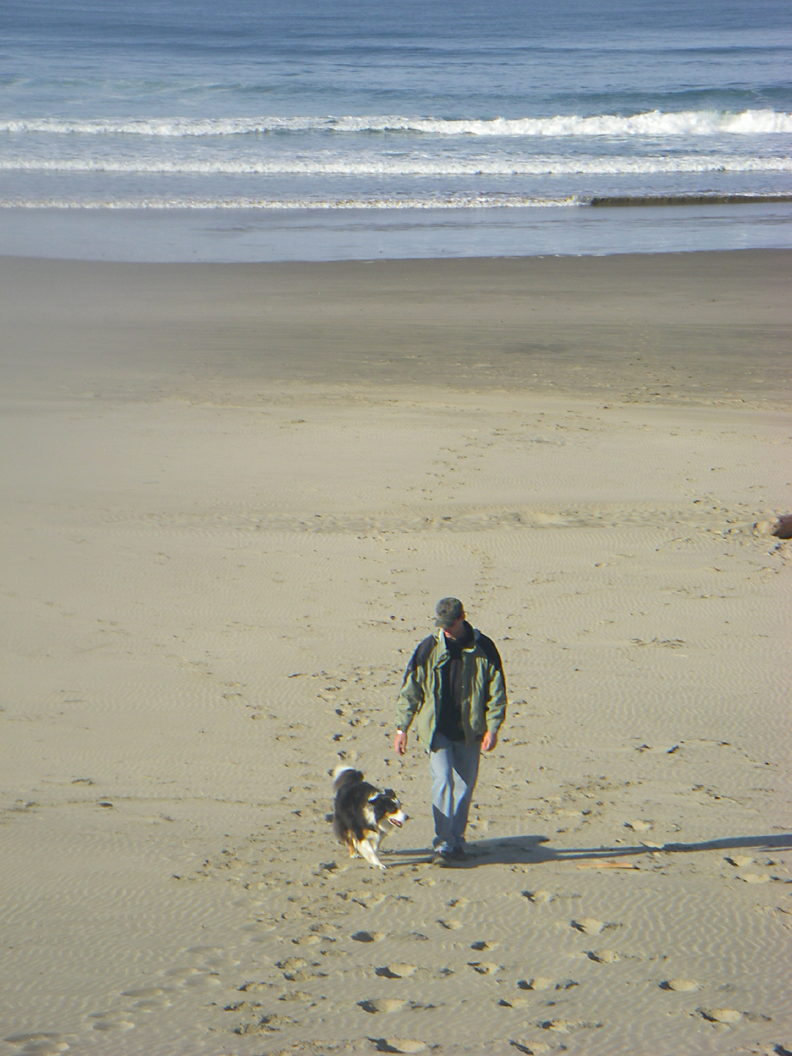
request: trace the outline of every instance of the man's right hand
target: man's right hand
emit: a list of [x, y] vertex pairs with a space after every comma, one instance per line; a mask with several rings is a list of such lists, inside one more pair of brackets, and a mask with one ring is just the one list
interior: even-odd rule
[[394, 740], [394, 749], [398, 755], [404, 755], [406, 750], [407, 742], [407, 733], [403, 731], [397, 731]]

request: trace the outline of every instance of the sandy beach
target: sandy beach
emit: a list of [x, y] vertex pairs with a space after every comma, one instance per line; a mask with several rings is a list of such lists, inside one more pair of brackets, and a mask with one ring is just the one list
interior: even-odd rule
[[[744, 251], [677, 255], [253, 265], [107, 264], [8, 258], [0, 260], [1, 503], [0, 898], [3, 919], [0, 1056], [65, 1053], [119, 1056], [256, 1056], [398, 1052], [687, 1056], [792, 1052], [792, 780], [790, 776], [790, 546], [762, 528], [792, 508], [792, 251]], [[503, 657], [511, 703], [498, 748], [483, 761], [468, 835], [477, 857], [448, 870], [427, 862], [432, 833], [427, 757], [412, 743], [403, 762], [391, 752], [395, 699], [410, 652], [431, 629], [435, 601], [448, 593], [464, 599], [471, 621], [494, 639]], [[347, 858], [330, 833], [330, 771], [342, 759], [397, 790], [412, 820], [385, 844], [386, 874]]]

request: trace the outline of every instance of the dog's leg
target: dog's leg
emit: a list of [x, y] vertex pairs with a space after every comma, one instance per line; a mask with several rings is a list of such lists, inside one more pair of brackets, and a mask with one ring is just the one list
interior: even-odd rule
[[374, 848], [367, 838], [359, 842], [358, 847], [363, 858], [368, 861], [371, 865], [379, 868], [380, 870], [385, 871], [387, 867], [381, 862]]

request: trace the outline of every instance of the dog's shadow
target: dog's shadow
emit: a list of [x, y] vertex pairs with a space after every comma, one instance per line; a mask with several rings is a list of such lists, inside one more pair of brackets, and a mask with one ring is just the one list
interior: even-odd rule
[[[792, 834], [783, 834], [730, 837], [693, 843], [667, 843], [660, 846], [628, 845], [589, 847], [552, 847], [549, 837], [526, 835], [474, 841], [467, 844], [468, 857], [452, 863], [454, 868], [468, 869], [497, 864], [539, 864], [552, 861], [589, 861], [621, 859], [656, 853], [690, 853], [702, 851], [725, 851], [751, 848], [766, 851], [792, 848]], [[390, 866], [422, 864], [433, 860], [434, 853], [430, 847], [405, 849], [390, 849], [384, 852]]]

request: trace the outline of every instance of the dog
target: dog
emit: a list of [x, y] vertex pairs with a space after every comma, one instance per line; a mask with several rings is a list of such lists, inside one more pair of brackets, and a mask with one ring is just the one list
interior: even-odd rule
[[348, 766], [337, 766], [333, 772], [334, 809], [333, 822], [334, 832], [339, 842], [347, 846], [350, 857], [361, 857], [384, 872], [387, 868], [378, 857], [379, 843], [394, 827], [399, 829], [408, 818], [392, 789], [381, 790], [366, 781], [362, 772]]

